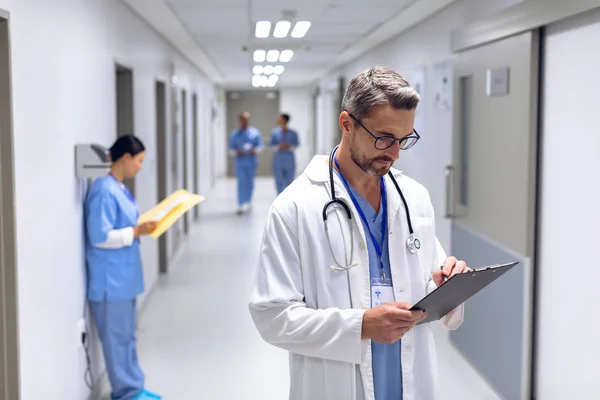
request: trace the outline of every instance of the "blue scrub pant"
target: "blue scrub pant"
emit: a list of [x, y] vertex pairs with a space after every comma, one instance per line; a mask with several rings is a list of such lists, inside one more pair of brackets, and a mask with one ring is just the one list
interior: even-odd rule
[[274, 167], [274, 171], [277, 193], [280, 194], [288, 186], [293, 182], [295, 175], [295, 168], [287, 166], [281, 166], [277, 167]]
[[136, 325], [136, 299], [127, 301], [114, 301], [90, 302], [91, 311], [95, 321], [103, 350], [106, 367], [112, 389], [111, 400], [131, 400], [144, 389], [145, 377], [138, 363], [137, 350], [137, 340], [135, 335]]
[[246, 203], [250, 203], [253, 195], [255, 175], [257, 167], [256, 160], [249, 158], [243, 159], [237, 158], [235, 165], [237, 179], [238, 199], [238, 205], [240, 206]]

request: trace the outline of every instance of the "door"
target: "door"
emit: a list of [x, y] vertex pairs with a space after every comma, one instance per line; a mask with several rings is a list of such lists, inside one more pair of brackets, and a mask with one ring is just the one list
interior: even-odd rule
[[[171, 85], [171, 94], [170, 99], [171, 109], [170, 116], [171, 120], [170, 145], [171, 155], [170, 160], [171, 182], [171, 193], [182, 188], [179, 172], [181, 168], [180, 163], [180, 136], [182, 135], [181, 126], [179, 119], [179, 112], [180, 108], [177, 87]], [[182, 223], [180, 219], [174, 223], [167, 233], [171, 244], [171, 249], [169, 253], [169, 257], [173, 257], [179, 248], [182, 232]]]
[[[134, 107], [133, 70], [117, 64], [115, 68], [116, 78], [116, 109], [117, 137], [129, 134], [135, 134], [134, 121]], [[123, 181], [135, 199], [135, 178], [129, 178]]]
[[0, 226], [0, 395], [1, 399], [19, 399], [19, 363], [17, 283], [16, 235], [15, 222], [13, 142], [11, 92], [9, 29], [8, 16], [0, 9], [0, 166]]
[[318, 108], [319, 88], [317, 87], [313, 93], [312, 96], [312, 140], [310, 154], [315, 156], [318, 152]]
[[[600, 35], [600, 8], [550, 25], [545, 30], [543, 52], [543, 85], [541, 121], [540, 202], [539, 210], [538, 263], [540, 272], [536, 285], [535, 397], [541, 400], [582, 399], [596, 399], [600, 390], [600, 348], [597, 341], [600, 336], [600, 321], [596, 309], [600, 302], [600, 293], [594, 285], [600, 280], [600, 270], [596, 262], [600, 221], [598, 202], [600, 194], [600, 129], [599, 125], [600, 93], [598, 42]], [[557, 323], [560, 315], [569, 315], [567, 324]]]
[[[186, 90], [181, 90], [182, 128], [182, 141], [183, 163], [183, 188], [189, 191], [189, 179], [188, 150], [189, 152], [188, 143], [188, 136], [187, 105], [187, 94]], [[187, 235], [189, 231], [189, 213], [186, 212], [183, 216], [183, 227], [184, 235]]]
[[539, 34], [531, 31], [455, 54], [453, 164], [448, 169], [448, 203], [447, 216], [452, 218], [452, 253], [473, 267], [512, 261], [520, 261], [520, 265], [466, 302], [466, 314], [463, 326], [449, 335], [453, 343], [494, 388], [505, 399], [524, 399], [529, 397], [530, 379], [532, 322], [532, 265], [534, 252], [537, 146], [537, 110], [539, 54]]
[[[167, 162], [167, 155], [166, 114], [166, 86], [164, 82], [156, 81], [155, 86], [156, 140], [157, 166], [157, 197], [159, 202], [168, 197], [167, 182], [167, 175], [168, 171]], [[166, 235], [161, 235], [158, 240], [159, 244], [159, 273], [166, 273], [168, 269], [168, 252]]]
[[[192, 154], [193, 164], [192, 179], [193, 192], [197, 194], [200, 192], [199, 186], [200, 174], [199, 158], [200, 150], [198, 144], [199, 140], [198, 135], [198, 102], [197, 95], [195, 92], [192, 96]], [[193, 211], [194, 221], [198, 220], [199, 216], [199, 206], [195, 206]], [[206, 156], [210, 158], [212, 151], [208, 151]], [[210, 145], [208, 148], [211, 149]]]
[[[271, 131], [275, 128], [279, 114], [279, 91], [236, 91], [227, 93], [227, 129], [228, 139], [230, 133], [235, 129], [239, 128], [238, 116], [243, 112], [250, 112], [250, 124], [260, 130], [265, 147], [262, 152], [258, 154], [258, 163], [257, 176], [273, 176], [272, 165], [273, 153], [269, 145]], [[230, 156], [228, 166], [228, 176], [234, 176], [235, 172], [233, 166], [233, 157]]]

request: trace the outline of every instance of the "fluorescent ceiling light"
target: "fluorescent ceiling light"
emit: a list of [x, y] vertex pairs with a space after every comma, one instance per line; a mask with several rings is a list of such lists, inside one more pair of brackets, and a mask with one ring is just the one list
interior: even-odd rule
[[288, 34], [289, 31], [291, 27], [291, 22], [287, 21], [278, 21], [275, 26], [274, 30], [273, 31], [273, 36], [276, 38], [285, 38]]
[[268, 77], [267, 84], [268, 87], [274, 87], [277, 83], [279, 79], [279, 76], [277, 75], [272, 75]]
[[262, 73], [266, 74], [264, 75], [269, 75], [273, 74], [274, 68], [272, 65], [266, 65], [263, 69]]
[[268, 77], [264, 75], [262, 75], [261, 78], [261, 86], [264, 87], [268, 87], [269, 83]]
[[252, 78], [252, 86], [256, 87], [260, 87], [261, 85], [261, 76], [259, 75], [254, 75]]
[[282, 65], [276, 65], [273, 69], [273, 73], [279, 75], [283, 73], [285, 69]]
[[264, 62], [265, 60], [266, 54], [265, 50], [255, 50], [253, 58], [255, 62]]
[[269, 50], [266, 56], [266, 60], [269, 62], [276, 62], [280, 55], [280, 52], [277, 50]]
[[291, 37], [296, 38], [301, 38], [305, 36], [309, 29], [311, 25], [311, 22], [307, 21], [298, 21], [295, 26], [291, 33]]
[[269, 36], [271, 27], [271, 23], [268, 21], [260, 21], [256, 23], [255, 30], [255, 36], [258, 38], [266, 38]]
[[281, 62], [288, 62], [292, 59], [294, 52], [291, 50], [283, 50], [280, 55], [279, 60]]
[[253, 68], [253, 74], [258, 75], [262, 74], [263, 72], [263, 66], [259, 65], [255, 65]]

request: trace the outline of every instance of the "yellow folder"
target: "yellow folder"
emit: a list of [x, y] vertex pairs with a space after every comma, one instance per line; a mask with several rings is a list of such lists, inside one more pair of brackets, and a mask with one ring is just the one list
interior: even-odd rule
[[205, 200], [204, 196], [192, 193], [186, 190], [178, 190], [173, 193], [162, 201], [152, 209], [140, 216], [139, 223], [150, 221], [157, 221], [157, 228], [151, 234], [152, 237], [157, 238], [161, 236], [167, 229], [189, 210], [201, 202]]

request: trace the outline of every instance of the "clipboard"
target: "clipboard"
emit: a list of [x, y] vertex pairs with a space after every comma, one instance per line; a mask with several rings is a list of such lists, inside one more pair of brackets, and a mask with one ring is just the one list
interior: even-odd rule
[[204, 196], [192, 193], [186, 190], [178, 190], [173, 193], [162, 201], [152, 209], [140, 216], [138, 223], [153, 221], [157, 222], [157, 228], [149, 235], [154, 238], [158, 238], [183, 215], [192, 208], [201, 202], [205, 200]]
[[423, 310], [427, 312], [428, 317], [416, 325], [435, 321], [440, 319], [507, 272], [520, 262], [505, 263], [507, 264], [492, 265], [476, 269], [470, 272], [454, 275], [443, 284], [430, 293], [413, 306], [410, 310]]

